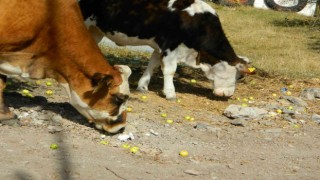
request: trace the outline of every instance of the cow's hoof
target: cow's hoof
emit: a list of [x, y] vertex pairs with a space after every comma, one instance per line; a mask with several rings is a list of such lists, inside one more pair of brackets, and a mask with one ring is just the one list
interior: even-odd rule
[[167, 100], [174, 101], [176, 100], [176, 94], [174, 93], [164, 93], [163, 91], [163, 95], [165, 96]]
[[137, 87], [137, 90], [142, 93], [147, 93], [148, 92], [148, 88], [146, 87]]

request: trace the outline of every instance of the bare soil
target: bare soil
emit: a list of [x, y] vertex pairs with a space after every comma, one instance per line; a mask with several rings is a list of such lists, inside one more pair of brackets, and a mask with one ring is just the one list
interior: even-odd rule
[[[32, 81], [11, 79], [5, 95], [6, 101], [13, 111], [21, 114], [26, 113], [39, 115], [32, 118], [28, 116], [20, 118], [22, 126], [0, 126], [0, 179], [116, 179], [251, 179], [319, 179], [320, 175], [320, 128], [318, 124], [309, 119], [300, 120], [295, 124], [290, 123], [279, 115], [261, 120], [251, 120], [244, 126], [235, 126], [231, 124], [231, 120], [222, 115], [224, 110], [229, 104], [241, 104], [244, 98], [254, 97], [250, 107], [277, 101], [282, 87], [288, 87], [294, 96], [298, 96], [303, 89], [309, 87], [320, 87], [320, 79], [308, 79], [302, 80], [279, 77], [262, 77], [263, 74], [246, 77], [238, 83], [235, 95], [229, 99], [222, 99], [213, 96], [209, 84], [201, 72], [183, 66], [179, 66], [175, 80], [176, 89], [179, 101], [168, 101], [161, 95], [162, 81], [161, 73], [156, 73], [150, 85], [150, 93], [144, 94], [135, 91], [138, 79], [141, 75], [142, 67], [132, 65], [133, 73], [130, 79], [132, 92], [128, 106], [133, 110], [128, 113], [127, 126], [123, 133], [115, 134], [107, 134], [96, 129], [90, 124], [68, 104], [68, 100], [64, 90], [52, 80]], [[307, 114], [320, 113], [319, 100], [308, 101]], [[120, 141], [118, 136], [132, 133], [134, 138], [125, 142]], [[28, 89], [34, 97], [26, 97], [19, 94], [24, 89]], [[186, 158], [178, 155], [181, 150], [187, 150], [189, 154]], [[138, 147], [138, 152], [131, 152], [131, 147]], [[59, 145], [57, 149], [50, 149], [51, 144]], [[46, 86], [45, 81], [53, 81], [51, 86]], [[54, 93], [48, 96], [45, 92], [49, 89]], [[189, 79], [196, 79], [197, 83], [191, 83]], [[184, 116], [190, 116], [193, 120], [186, 120]], [[168, 119], [174, 120], [172, 124], [167, 123]], [[142, 95], [146, 95], [146, 99], [141, 99]], [[46, 114], [49, 118], [42, 118]], [[52, 131], [52, 127], [59, 128]], [[278, 97], [273, 97], [274, 92]]]

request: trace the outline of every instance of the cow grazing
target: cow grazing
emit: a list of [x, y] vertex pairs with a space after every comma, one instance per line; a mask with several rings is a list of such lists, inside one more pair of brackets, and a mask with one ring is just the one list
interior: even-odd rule
[[164, 83], [163, 92], [167, 99], [176, 99], [175, 88], [173, 82], [173, 76], [177, 67], [177, 63], [182, 62], [194, 68], [201, 68], [208, 79], [212, 82], [214, 93], [218, 96], [232, 96], [235, 90], [235, 85], [237, 78], [242, 73], [248, 73], [247, 64], [249, 60], [237, 56], [225, 35], [219, 20], [218, 16], [213, 8], [201, 0], [80, 0], [80, 8], [86, 21], [90, 18], [94, 20], [96, 25], [89, 28], [94, 37], [97, 42], [101, 40], [104, 34], [118, 45], [150, 45], [154, 50], [148, 67], [139, 81], [138, 86], [138, 90], [147, 91], [153, 70], [161, 65], [162, 70], [164, 77]]
[[113, 133], [117, 132], [125, 126], [126, 120], [125, 108], [129, 93], [128, 78], [131, 72], [130, 68], [126, 66], [116, 66], [112, 67], [106, 60], [90, 34], [83, 23], [83, 18], [76, 0], [30, 0], [26, 1], [16, 0], [0, 0], [0, 7], [0, 94], [0, 120], [4, 120], [16, 117], [4, 104], [3, 93], [7, 76], [19, 76], [27, 78], [53, 78], [66, 88], [70, 98], [70, 103], [83, 115], [91, 122], [95, 123], [96, 127], [107, 131]]

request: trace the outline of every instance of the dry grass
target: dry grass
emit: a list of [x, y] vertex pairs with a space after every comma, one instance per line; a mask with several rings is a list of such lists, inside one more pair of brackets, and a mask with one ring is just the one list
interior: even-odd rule
[[[238, 6], [240, 7], [231, 7], [219, 6], [212, 3], [211, 5], [215, 8], [218, 13], [225, 32], [228, 38], [238, 54], [249, 57], [253, 66], [271, 75], [279, 75], [292, 78], [301, 78], [320, 77], [320, 19], [317, 20], [315, 17], [307, 17], [293, 13], [278, 12], [269, 10], [263, 10], [250, 7]], [[134, 52], [128, 50], [124, 48], [118, 49], [111, 49], [103, 46], [104, 51], [121, 61], [129, 58], [138, 60], [140, 56], [144, 63], [146, 63], [146, 58], [150, 57], [150, 54]]]
[[241, 55], [247, 56], [251, 59], [253, 66], [262, 69], [268, 73], [290, 77], [298, 77], [302, 78], [311, 77], [320, 77], [320, 20], [313, 17], [307, 17], [292, 13], [279, 12], [268, 10], [257, 9], [250, 7], [225, 7], [213, 5], [218, 12], [220, 19], [221, 19], [224, 30], [236, 51]]

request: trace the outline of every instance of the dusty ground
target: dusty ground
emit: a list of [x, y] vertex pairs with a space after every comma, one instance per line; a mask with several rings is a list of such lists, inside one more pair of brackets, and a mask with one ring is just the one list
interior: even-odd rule
[[[54, 81], [50, 87], [44, 83], [50, 80], [36, 81], [18, 81], [12, 80], [5, 95], [6, 102], [20, 117], [21, 127], [10, 126], [4, 125], [0, 126], [0, 179], [149, 179], [320, 179], [320, 156], [319, 152], [320, 144], [320, 126], [309, 119], [293, 124], [283, 119], [280, 115], [261, 120], [252, 120], [244, 127], [231, 125], [230, 120], [222, 115], [225, 108], [230, 104], [242, 104], [236, 98], [245, 98], [254, 97], [254, 102], [249, 106], [258, 106], [264, 103], [275, 102], [279, 99], [270, 94], [275, 93], [280, 94], [280, 88], [289, 86], [293, 96], [298, 96], [302, 89], [309, 87], [320, 87], [319, 79], [293, 80], [280, 77], [272, 78], [267, 78], [256, 75], [244, 79], [238, 84], [235, 96], [229, 100], [216, 98], [212, 95], [209, 84], [199, 71], [189, 69], [183, 66], [179, 67], [175, 82], [177, 94], [181, 102], [167, 101], [161, 96], [162, 78], [159, 72], [151, 83], [150, 92], [145, 100], [141, 99], [142, 94], [135, 91], [136, 83], [142, 72], [138, 65], [132, 65], [133, 74], [130, 79], [132, 92], [129, 104], [133, 111], [128, 113], [128, 125], [123, 134], [133, 133], [134, 139], [122, 143], [118, 138], [119, 134], [113, 135], [105, 134], [95, 129], [67, 103], [66, 93]], [[320, 100], [308, 101], [307, 113], [320, 113], [319, 106]], [[28, 89], [35, 98], [25, 97], [19, 94], [24, 89]], [[124, 145], [140, 148], [136, 153], [130, 152], [130, 148], [123, 148]], [[180, 150], [186, 150], [190, 153], [188, 157], [179, 156]], [[53, 142], [59, 146], [56, 150], [49, 149]], [[53, 95], [45, 95], [47, 89], [53, 90]], [[185, 120], [185, 116], [194, 117], [193, 121]], [[197, 83], [191, 84], [189, 79], [196, 79]], [[173, 120], [172, 124], [165, 123], [167, 119]], [[160, 115], [167, 114], [166, 118]]]

